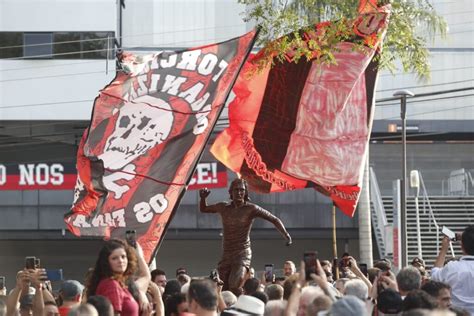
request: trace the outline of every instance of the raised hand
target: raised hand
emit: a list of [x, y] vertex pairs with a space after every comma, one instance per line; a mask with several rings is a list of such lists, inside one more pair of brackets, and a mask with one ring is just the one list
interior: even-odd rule
[[357, 261], [351, 256], [349, 256], [348, 265], [351, 271], [353, 271], [353, 272], [357, 270], [360, 270], [357, 264]]
[[28, 288], [30, 280], [29, 277], [29, 272], [26, 270], [20, 270], [22, 271], [18, 271], [16, 279], [16, 286], [20, 289], [24, 288]]
[[312, 273], [310, 276], [315, 283], [324, 290], [325, 289], [329, 288], [328, 287], [327, 277], [320, 263], [319, 259], [317, 259], [316, 266], [316, 274]]
[[203, 188], [205, 189], [201, 189], [199, 192], [200, 198], [204, 198], [203, 199], [207, 198], [210, 194], [210, 190], [207, 188]]
[[28, 273], [29, 279], [31, 283], [35, 288], [39, 288], [42, 282], [46, 280], [47, 279], [46, 270], [44, 269], [36, 269], [32, 270], [28, 270]]

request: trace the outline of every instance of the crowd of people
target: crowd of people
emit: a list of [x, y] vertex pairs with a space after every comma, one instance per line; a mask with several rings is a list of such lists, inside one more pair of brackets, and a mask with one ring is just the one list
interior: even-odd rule
[[64, 280], [57, 292], [52, 290], [44, 269], [38, 268], [21, 269], [17, 275], [16, 286], [8, 292], [3, 287], [0, 302], [0, 315], [92, 315], [108, 316], [117, 315], [131, 316], [142, 315], [174, 316], [183, 315], [209, 316], [220, 315], [267, 315], [271, 316], [350, 315], [362, 316], [367, 315], [474, 315], [474, 226], [468, 226], [459, 236], [463, 256], [457, 259], [445, 260], [451, 239], [444, 237], [440, 251], [433, 267], [426, 267], [422, 258], [414, 258], [410, 265], [395, 273], [389, 260], [377, 260], [372, 267], [366, 270], [349, 254], [344, 254], [335, 267], [331, 261], [315, 259], [315, 267], [308, 267], [303, 260], [298, 271], [293, 261], [283, 261], [282, 268], [284, 275], [278, 277], [268, 272], [259, 277], [250, 268], [237, 295], [228, 290], [222, 290], [222, 283], [216, 269], [207, 277], [194, 278], [188, 275], [186, 268], [178, 268], [170, 281], [165, 272], [159, 269], [149, 270], [139, 245], [133, 247], [124, 241], [113, 239], [105, 242], [94, 267], [89, 270], [83, 283], [76, 280]]

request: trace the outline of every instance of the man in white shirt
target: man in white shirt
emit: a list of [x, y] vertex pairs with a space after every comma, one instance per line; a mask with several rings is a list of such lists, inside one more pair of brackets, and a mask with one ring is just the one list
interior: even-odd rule
[[434, 264], [431, 274], [433, 280], [445, 283], [450, 285], [452, 289], [452, 305], [465, 309], [474, 315], [474, 229], [474, 225], [470, 225], [463, 231], [461, 239], [461, 248], [464, 255], [457, 261], [451, 261], [445, 267], [444, 264], [445, 259], [451, 240], [445, 236], [442, 242], [440, 252]]

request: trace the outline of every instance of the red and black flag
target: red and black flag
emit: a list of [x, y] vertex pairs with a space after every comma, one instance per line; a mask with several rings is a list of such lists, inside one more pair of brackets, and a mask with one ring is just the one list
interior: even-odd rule
[[[216, 158], [246, 179], [252, 189], [265, 193], [312, 187], [331, 197], [336, 206], [346, 214], [353, 216], [360, 192], [360, 186], [372, 123], [377, 67], [377, 57], [386, 30], [389, 14], [389, 6], [378, 8], [372, 6], [372, 1], [360, 5], [358, 18], [349, 23], [352, 35], [335, 46], [333, 52], [337, 64], [328, 65], [303, 58], [296, 63], [291, 61], [291, 53], [287, 53], [288, 61], [269, 66], [256, 72], [255, 67], [260, 67], [261, 52], [248, 60], [234, 88], [235, 98], [229, 107], [230, 126], [218, 136], [211, 149]], [[302, 38], [308, 41], [317, 37], [332, 23], [326, 22], [314, 26], [311, 31], [301, 29]], [[316, 49], [313, 56], [319, 57]]]
[[79, 236], [124, 237], [127, 230], [136, 230], [138, 240], [144, 251], [146, 259], [150, 260], [162, 237], [178, 205], [213, 128], [244, 62], [254, 44], [256, 30], [239, 37], [220, 43], [178, 52], [165, 52], [144, 56], [124, 54], [121, 63], [122, 69], [111, 83], [102, 90], [95, 101], [91, 122], [81, 141], [77, 156], [78, 177], [72, 210], [64, 216], [70, 231]]

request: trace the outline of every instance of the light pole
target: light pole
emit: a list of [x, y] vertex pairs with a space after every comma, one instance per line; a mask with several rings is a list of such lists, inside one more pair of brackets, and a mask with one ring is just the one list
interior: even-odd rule
[[402, 123], [402, 175], [401, 182], [402, 180], [401, 193], [401, 212], [400, 221], [401, 235], [401, 259], [402, 268], [406, 266], [408, 262], [407, 235], [407, 224], [406, 220], [407, 216], [406, 200], [407, 190], [406, 162], [406, 101], [407, 97], [412, 97], [415, 95], [411, 91], [405, 90], [396, 91], [393, 95], [395, 97], [399, 97], [401, 101], [401, 114], [400, 112]]

